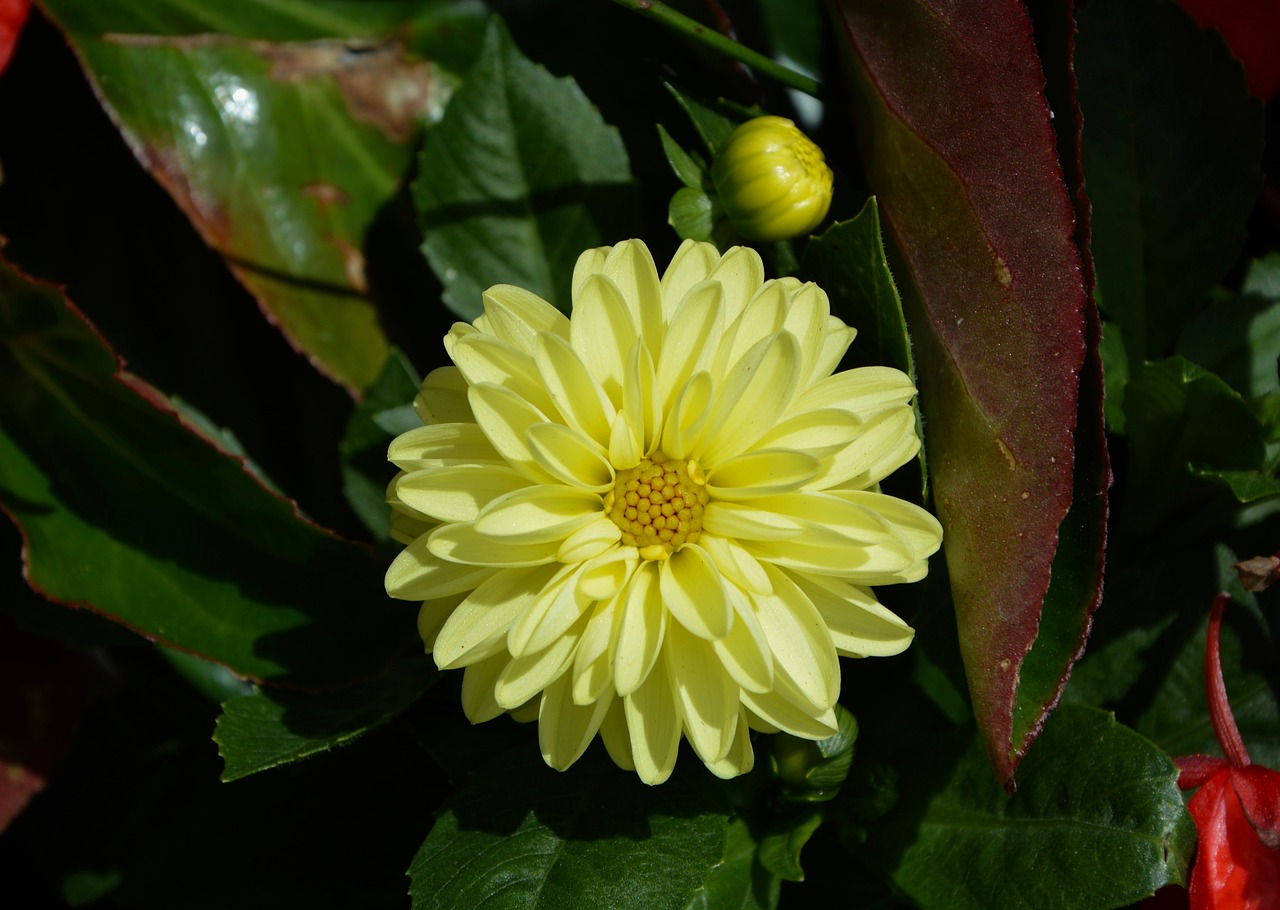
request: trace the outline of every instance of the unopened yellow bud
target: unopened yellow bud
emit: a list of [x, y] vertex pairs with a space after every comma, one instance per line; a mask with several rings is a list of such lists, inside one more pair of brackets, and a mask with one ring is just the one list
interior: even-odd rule
[[775, 116], [762, 116], [746, 122], [735, 129], [720, 148], [712, 166], [712, 178], [722, 207], [736, 231], [745, 238], [760, 241], [778, 241], [806, 234], [818, 226], [827, 213], [832, 197], [833, 175], [819, 147], [788, 119]]

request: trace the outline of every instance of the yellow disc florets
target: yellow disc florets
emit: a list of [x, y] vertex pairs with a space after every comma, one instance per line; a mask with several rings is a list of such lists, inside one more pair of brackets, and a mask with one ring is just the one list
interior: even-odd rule
[[606, 496], [605, 510], [622, 531], [621, 541], [624, 545], [638, 547], [643, 558], [663, 560], [685, 543], [696, 543], [701, 533], [703, 513], [709, 497], [704, 485], [694, 478], [699, 475], [696, 465], [682, 460], [671, 460], [661, 453], [656, 453], [629, 470], [618, 472], [614, 489]]

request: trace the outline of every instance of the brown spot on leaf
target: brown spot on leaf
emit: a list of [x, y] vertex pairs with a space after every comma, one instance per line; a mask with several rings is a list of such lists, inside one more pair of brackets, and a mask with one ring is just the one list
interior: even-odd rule
[[1008, 464], [1010, 470], [1014, 472], [1017, 468], [1017, 461], [1011, 449], [1005, 444], [1003, 440], [998, 437], [995, 440], [1000, 451]]
[[329, 236], [328, 240], [337, 248], [342, 258], [345, 278], [352, 289], [361, 294], [366, 294], [369, 290], [365, 270], [365, 258], [362, 252], [343, 238], [336, 236]]
[[334, 205], [345, 205], [350, 201], [347, 193], [339, 187], [327, 182], [315, 182], [304, 185], [301, 189], [301, 194], [316, 200], [318, 209], [322, 212]]
[[226, 211], [215, 200], [211, 195], [192, 183], [190, 178], [193, 171], [188, 162], [184, 161], [181, 151], [176, 148], [137, 144], [134, 148], [146, 167], [170, 194], [198, 229], [207, 244], [219, 250], [224, 250], [231, 233], [230, 221]]
[[325, 76], [333, 78], [353, 119], [376, 126], [393, 142], [402, 143], [411, 137], [427, 106], [432, 87], [431, 70], [426, 62], [406, 60], [403, 47], [397, 42], [381, 43], [346, 41], [317, 41], [303, 43], [255, 44], [255, 48], [271, 62], [270, 78], [282, 82], [293, 82]]
[[998, 284], [1005, 288], [1010, 288], [1012, 284], [1012, 278], [1011, 273], [1002, 257], [995, 255], [995, 276]]

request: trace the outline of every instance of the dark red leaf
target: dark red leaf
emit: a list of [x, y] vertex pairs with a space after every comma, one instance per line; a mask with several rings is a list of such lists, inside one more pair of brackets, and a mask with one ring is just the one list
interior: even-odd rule
[[1243, 65], [1250, 93], [1265, 101], [1269, 100], [1280, 86], [1280, 0], [1178, 0], [1179, 4], [1203, 27], [1219, 30], [1231, 52]]
[[[961, 643], [975, 714], [998, 775], [1007, 783], [1057, 695], [1082, 644], [1098, 597], [1107, 470], [1099, 432], [1100, 394], [1092, 382], [1085, 401], [1079, 397], [1088, 344], [1085, 290], [1073, 208], [1063, 176], [1027, 10], [1015, 0], [947, 5], [929, 0], [834, 0], [857, 109], [868, 183], [880, 202], [915, 346], [934, 499], [941, 520]], [[1072, 504], [1077, 416], [1082, 424], [1082, 511], [1073, 522], [1072, 582], [1049, 642], [1052, 660], [1038, 660], [1036, 698], [1020, 702], [1026, 659], [1037, 641], [1064, 520]]]

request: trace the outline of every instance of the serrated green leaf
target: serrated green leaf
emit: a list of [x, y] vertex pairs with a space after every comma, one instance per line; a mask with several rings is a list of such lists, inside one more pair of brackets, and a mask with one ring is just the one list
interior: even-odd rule
[[[376, 377], [389, 349], [374, 308], [366, 268], [366, 235], [409, 168], [421, 127], [442, 109], [457, 80], [453, 72], [405, 46], [405, 35], [433, 49], [451, 45], [453, 60], [470, 58], [479, 10], [473, 3], [453, 8], [435, 1], [425, 9], [383, 2], [363, 8], [329, 2], [311, 5], [288, 0], [267, 7], [243, 1], [218, 5], [188, 0], [126, 0], [108, 5], [87, 0], [52, 0], [44, 6], [68, 33], [89, 75], [140, 163], [151, 172], [293, 344], [330, 378], [359, 393]], [[444, 43], [438, 29], [452, 34]]]
[[1100, 910], [1127, 906], [1170, 882], [1182, 883], [1194, 844], [1194, 830], [1176, 784], [1178, 771], [1166, 754], [1103, 711], [1078, 705], [1064, 705], [1054, 714], [1018, 769], [1018, 791], [1010, 796], [991, 775], [982, 747], [971, 732], [957, 735], [948, 747], [935, 749], [901, 785], [905, 800], [895, 810], [886, 849], [902, 851], [892, 873], [895, 882], [925, 910], [996, 910], [1031, 907], [1064, 910]]
[[494, 284], [509, 283], [528, 289], [568, 312], [573, 268], [581, 251], [635, 235], [635, 189], [626, 152], [617, 131], [609, 127], [571, 79], [558, 79], [523, 56], [498, 18], [490, 22], [481, 54], [424, 147], [412, 192], [424, 231], [423, 252], [445, 288], [445, 304], [468, 321], [481, 314], [481, 293]]
[[466, 907], [476, 910], [556, 908], [684, 907], [695, 897], [724, 855], [730, 816], [724, 790], [700, 768], [682, 767], [665, 784], [650, 789], [594, 749], [564, 774], [545, 767], [532, 746], [476, 769], [439, 818], [409, 869], [414, 910]]
[[382, 565], [365, 552], [302, 518], [293, 503], [266, 490], [241, 463], [186, 427], [161, 393], [125, 371], [94, 329], [52, 288], [31, 281], [0, 262], [0, 500], [23, 534], [27, 579], [49, 599], [101, 613], [147, 637], [222, 663], [243, 677], [283, 682], [300, 687], [335, 687], [375, 675], [414, 638], [412, 614], [382, 597]]
[[213, 735], [225, 764], [221, 778], [225, 783], [302, 759], [352, 741], [395, 718], [417, 700], [438, 678], [434, 663], [428, 656], [402, 660], [384, 677], [369, 684], [339, 693], [316, 696], [271, 689], [225, 701]]
[[745, 118], [728, 116], [722, 109], [723, 105], [709, 104], [694, 96], [681, 91], [671, 84], [665, 83], [667, 89], [688, 115], [703, 141], [709, 155], [714, 156], [715, 152], [733, 130]]
[[1199, 477], [1220, 483], [1228, 488], [1240, 503], [1248, 503], [1280, 494], [1280, 479], [1254, 471], [1220, 471], [1205, 469], [1193, 469], [1193, 473]]
[[663, 126], [660, 123], [657, 127], [664, 153], [673, 171], [686, 187], [699, 191], [703, 189], [707, 169], [705, 162], [686, 151], [678, 145]]
[[1185, 319], [1208, 302], [1209, 291], [1237, 257], [1261, 181], [1262, 106], [1247, 94], [1241, 70], [1216, 33], [1200, 29], [1177, 4], [1152, 0], [1115, 0], [1080, 6], [1075, 61], [1083, 119], [1083, 162], [1092, 209], [1092, 245], [1100, 304], [1107, 317], [1121, 325], [1131, 366], [1166, 356]]
[[706, 880], [683, 910], [772, 910], [778, 906], [781, 880], [771, 874], [757, 860], [757, 845], [746, 822], [735, 816], [727, 827], [723, 859], [710, 871]]
[[392, 350], [378, 377], [370, 387], [364, 399], [353, 411], [339, 447], [344, 495], [355, 514], [379, 542], [389, 540], [390, 512], [386, 502], [387, 485], [394, 473], [386, 458], [387, 445], [396, 434], [422, 423], [413, 410], [412, 403], [421, 383], [416, 371], [401, 352]]

